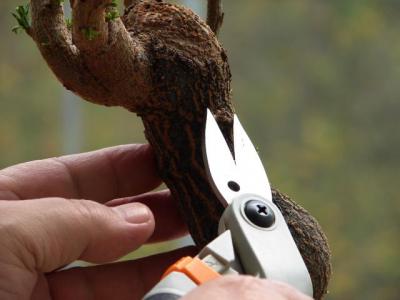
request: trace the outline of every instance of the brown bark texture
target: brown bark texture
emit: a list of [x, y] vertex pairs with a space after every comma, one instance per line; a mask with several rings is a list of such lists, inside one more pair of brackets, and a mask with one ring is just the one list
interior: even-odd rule
[[[202, 141], [204, 130], [206, 108], [210, 108], [221, 128], [228, 143], [232, 148], [232, 124], [234, 111], [231, 101], [231, 75], [226, 53], [216, 38], [223, 19], [221, 0], [208, 0], [208, 25], [190, 10], [161, 0], [124, 0], [125, 10], [123, 16], [118, 17], [113, 0], [72, 0], [71, 5], [73, 14], [72, 27], [68, 28], [64, 19], [63, 8], [60, 0], [31, 0], [32, 26], [26, 30], [36, 43], [42, 55], [52, 70], [65, 87], [91, 102], [108, 106], [117, 105], [136, 113], [142, 118], [145, 128], [145, 135], [155, 151], [161, 176], [179, 203], [181, 212], [197, 245], [201, 247], [216, 237], [218, 221], [224, 209], [212, 191], [205, 169], [202, 152]], [[309, 213], [282, 194], [274, 189], [272, 198], [282, 212], [304, 259], [312, 278], [315, 298], [320, 299], [326, 292], [331, 269], [330, 262], [330, 253], [326, 238], [317, 222]]]

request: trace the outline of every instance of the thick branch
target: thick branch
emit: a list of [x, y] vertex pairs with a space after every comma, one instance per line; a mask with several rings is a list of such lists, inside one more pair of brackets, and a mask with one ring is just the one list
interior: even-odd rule
[[[74, 31], [77, 36], [73, 36], [77, 44], [73, 44], [73, 38], [65, 23], [63, 8], [59, 0], [31, 0], [32, 18], [32, 35], [47, 63], [65, 87], [91, 102], [107, 105], [121, 105], [138, 109], [135, 103], [143, 103], [148, 94], [147, 69], [147, 60], [143, 48], [139, 42], [132, 40], [122, 21], [118, 18], [106, 22], [104, 18], [104, 8], [111, 0], [103, 1], [103, 8], [96, 10], [92, 17], [90, 11], [89, 2], [93, 5], [98, 5], [93, 1], [70, 1], [73, 7], [76, 25]], [[79, 26], [87, 28], [96, 22], [101, 24], [103, 33], [101, 37], [97, 36], [92, 40], [85, 39], [83, 31], [79, 31]], [[134, 74], [126, 81], [126, 74]]]
[[[76, 65], [80, 65], [78, 50], [72, 44], [70, 33], [66, 27], [64, 17], [63, 9], [58, 0], [31, 0], [32, 22], [31, 35], [36, 42], [43, 55], [48, 63], [58, 60], [60, 65], [66, 63], [65, 69], [70, 68], [75, 69]], [[55, 46], [57, 48], [53, 50]]]
[[222, 25], [224, 17], [224, 14], [222, 10], [222, 0], [208, 0], [207, 13], [207, 23], [217, 36]]
[[[82, 62], [78, 49], [72, 43], [72, 39], [71, 34], [66, 26], [64, 17], [63, 8], [59, 0], [31, 0], [32, 21], [31, 36], [35, 41], [41, 53], [50, 67], [66, 88], [83, 96], [87, 96], [94, 97], [97, 93], [101, 93], [101, 90], [98, 91], [94, 88], [95, 82], [93, 78], [86, 70]], [[86, 82], [85, 90], [82, 92], [82, 82]]]
[[111, 4], [112, 0], [90, 0], [88, 1], [76, 0], [72, 2], [71, 1], [73, 13], [73, 43], [78, 46], [80, 50], [88, 50], [100, 47], [107, 43], [108, 37], [108, 25], [106, 21], [106, 10]]
[[[128, 108], [139, 112], [141, 104], [145, 103], [149, 92], [148, 71], [146, 54], [143, 47], [139, 41], [132, 38], [126, 29], [124, 24], [119, 16], [111, 17], [107, 17], [115, 8], [111, 6], [112, 0], [76, 0], [72, 3], [73, 17], [73, 41], [80, 51], [83, 59], [87, 68], [92, 74], [96, 74], [96, 83], [103, 89], [109, 91], [101, 97], [102, 104], [111, 105], [120, 105]], [[127, 80], [127, 74], [131, 74], [129, 80]]]
[[95, 99], [106, 105], [115, 105], [122, 106], [131, 110], [140, 111], [147, 101], [151, 87], [149, 80], [149, 64], [148, 57], [143, 46], [139, 40], [132, 38], [126, 29], [121, 19], [119, 18], [107, 23], [108, 31], [108, 39], [106, 44], [98, 47], [94, 44], [87, 43], [85, 46], [91, 46], [84, 49], [81, 54], [89, 71], [96, 75], [97, 83], [110, 92]]

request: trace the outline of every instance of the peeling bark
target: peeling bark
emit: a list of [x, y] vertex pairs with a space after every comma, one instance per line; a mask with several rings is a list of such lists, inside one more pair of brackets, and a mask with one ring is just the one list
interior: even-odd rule
[[[223, 207], [213, 193], [206, 175], [202, 152], [202, 138], [204, 130], [206, 107], [210, 108], [217, 120], [228, 143], [232, 148], [232, 125], [234, 109], [231, 103], [231, 75], [226, 53], [219, 43], [216, 37], [223, 20], [223, 14], [220, 0], [208, 0], [208, 25], [190, 10], [158, 0], [124, 0], [125, 10], [123, 17], [109, 20], [105, 17], [112, 0], [72, 0], [73, 22], [71, 31], [66, 27], [60, 0], [31, 0], [32, 14], [32, 26], [29, 30], [47, 63], [65, 87], [91, 102], [106, 105], [118, 105], [138, 114], [143, 120], [146, 136], [155, 151], [161, 176], [179, 203], [181, 212], [197, 245], [201, 247], [217, 236], [218, 221], [223, 211]], [[302, 208], [275, 190], [274, 201], [282, 211], [311, 275], [314, 287], [314, 297], [319, 300], [326, 293], [330, 272], [330, 254], [326, 239], [317, 222]], [[89, 37], [88, 30], [92, 33]]]

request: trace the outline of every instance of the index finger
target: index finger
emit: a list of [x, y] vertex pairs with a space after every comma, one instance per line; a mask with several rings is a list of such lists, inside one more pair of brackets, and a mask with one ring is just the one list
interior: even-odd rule
[[162, 183], [157, 173], [155, 157], [150, 145], [134, 144], [132, 145], [122, 145], [85, 153], [40, 160], [19, 164], [0, 171], [0, 199], [7, 200], [20, 200], [51, 197], [57, 197], [79, 199], [89, 199], [103, 203], [112, 199], [137, 195], [152, 190]]

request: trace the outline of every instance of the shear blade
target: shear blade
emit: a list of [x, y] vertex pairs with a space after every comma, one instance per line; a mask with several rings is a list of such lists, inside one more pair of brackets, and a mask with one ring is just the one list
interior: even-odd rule
[[236, 114], [234, 117], [234, 126], [233, 130], [234, 134], [234, 149], [236, 166], [241, 175], [241, 180], [246, 193], [254, 193], [261, 196], [267, 200], [272, 202], [272, 197], [270, 184], [262, 162], [253, 144], [241, 124]]
[[235, 182], [239, 181], [236, 170], [236, 165], [229, 148], [219, 127], [210, 110], [207, 108], [207, 114], [205, 134], [205, 140], [204, 144], [205, 148], [203, 152], [205, 155], [204, 160], [206, 164], [206, 169], [208, 170], [214, 192], [225, 207], [229, 205], [231, 200], [238, 194], [230, 189], [228, 185], [230, 181]]
[[233, 127], [234, 137], [234, 146], [235, 160], [233, 157], [222, 133], [210, 110], [207, 109], [207, 115], [205, 135], [205, 161], [214, 192], [225, 207], [231, 203], [233, 199], [244, 193], [256, 194], [264, 198], [269, 201], [273, 201], [270, 187], [267, 176], [257, 152], [238, 119], [235, 114]]

